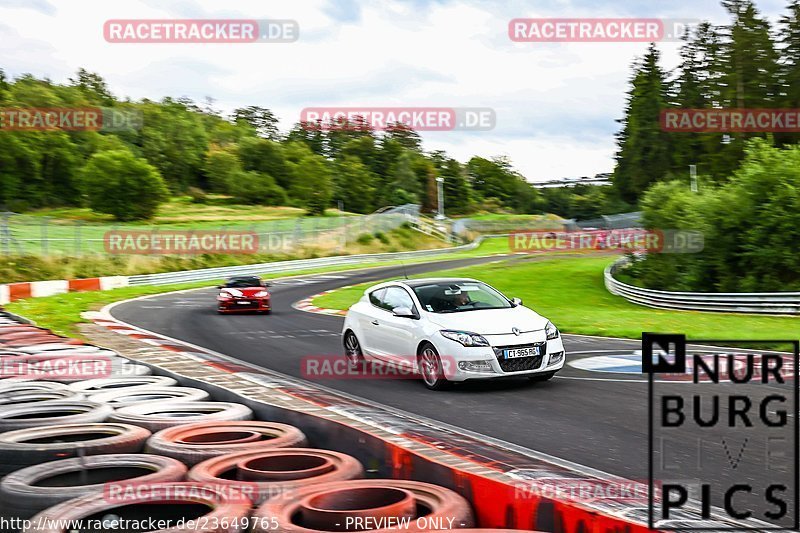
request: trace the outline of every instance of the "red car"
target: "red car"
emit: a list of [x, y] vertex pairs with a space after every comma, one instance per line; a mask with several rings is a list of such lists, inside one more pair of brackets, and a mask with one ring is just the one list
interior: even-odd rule
[[268, 289], [270, 285], [262, 280], [257, 276], [237, 276], [227, 279], [225, 284], [217, 287], [221, 290], [217, 297], [219, 314], [241, 312], [261, 312], [271, 314], [271, 303]]

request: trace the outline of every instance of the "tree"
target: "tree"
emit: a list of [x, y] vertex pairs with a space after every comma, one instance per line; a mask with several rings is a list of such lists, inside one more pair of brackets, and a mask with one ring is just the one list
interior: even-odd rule
[[81, 67], [77, 73], [75, 79], [70, 79], [73, 86], [77, 88], [88, 101], [93, 104], [105, 106], [110, 106], [114, 105], [115, 101], [104, 79], [98, 74], [90, 72]]
[[82, 185], [90, 206], [94, 211], [113, 215], [117, 220], [126, 221], [151, 218], [156, 212], [158, 207], [167, 197], [167, 188], [157, 169], [141, 158], [137, 158], [129, 150], [116, 150], [95, 153], [88, 161], [82, 172]]
[[405, 150], [400, 156], [397, 161], [393, 176], [393, 180], [391, 185], [390, 202], [395, 205], [401, 205], [411, 203], [415, 203], [419, 201], [419, 182], [417, 177], [412, 168], [412, 154]]
[[288, 201], [285, 191], [277, 185], [274, 179], [270, 175], [253, 171], [237, 171], [232, 175], [231, 192], [233, 194], [235, 201], [250, 204], [266, 205], [270, 206], [281, 205], [286, 205]]
[[231, 117], [234, 123], [242, 121], [250, 125], [257, 132], [258, 136], [275, 141], [279, 140], [278, 120], [271, 110], [257, 106], [247, 106], [249, 107], [235, 109]]
[[645, 56], [636, 64], [623, 120], [623, 128], [617, 136], [618, 151], [616, 157], [617, 163], [612, 181], [622, 197], [628, 201], [635, 201], [652, 183], [664, 180], [668, 174], [670, 163], [670, 153], [668, 133], [662, 131], [660, 123], [660, 113], [666, 106], [666, 94], [665, 77], [659, 65], [659, 53], [652, 43]]
[[204, 170], [210, 190], [215, 192], [227, 194], [233, 192], [236, 180], [242, 179], [243, 169], [236, 153], [232, 150], [220, 149], [212, 149], [207, 155]]
[[260, 138], [245, 138], [238, 144], [238, 155], [244, 169], [248, 171], [254, 171], [272, 176], [280, 187], [284, 189], [290, 189], [292, 177], [286, 162], [282, 144], [269, 140]]
[[473, 206], [473, 194], [464, 169], [460, 163], [454, 159], [448, 157], [446, 153], [442, 151], [436, 151], [431, 154], [431, 158], [436, 168], [438, 176], [444, 178], [443, 189], [445, 200], [446, 209], [448, 213], [457, 214], [463, 214], [469, 212]]
[[290, 191], [294, 198], [300, 199], [311, 215], [323, 215], [330, 203], [333, 192], [333, 183], [331, 173], [326, 159], [317, 155], [310, 155], [300, 161], [294, 170], [294, 177]]
[[334, 194], [333, 199], [342, 201], [346, 211], [366, 214], [373, 210], [373, 201], [374, 189], [373, 185], [374, 177], [360, 159], [354, 156], [344, 156], [336, 161], [334, 181]]

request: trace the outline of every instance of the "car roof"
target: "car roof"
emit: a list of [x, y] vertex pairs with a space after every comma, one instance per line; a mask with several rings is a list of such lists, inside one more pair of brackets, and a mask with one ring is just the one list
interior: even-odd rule
[[445, 277], [441, 278], [426, 278], [404, 279], [399, 279], [381, 283], [371, 286], [364, 291], [369, 292], [384, 287], [394, 285], [403, 285], [412, 289], [421, 286], [437, 283], [451, 283], [474, 282], [479, 282], [479, 280], [468, 278], [460, 278]]
[[226, 279], [229, 281], [237, 280], [254, 279], [260, 279], [260, 276], [256, 275], [238, 275], [236, 276], [231, 276]]

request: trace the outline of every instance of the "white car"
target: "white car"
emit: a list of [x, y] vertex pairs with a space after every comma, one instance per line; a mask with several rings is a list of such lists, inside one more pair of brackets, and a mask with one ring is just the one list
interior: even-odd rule
[[345, 352], [351, 365], [359, 366], [365, 361], [375, 361], [397, 366], [419, 374], [428, 388], [436, 390], [446, 387], [450, 382], [520, 376], [542, 381], [552, 378], [565, 364], [565, 352], [559, 331], [550, 321], [522, 305], [521, 300], [508, 298], [497, 290], [479, 280], [438, 278], [434, 279], [408, 279], [382, 283], [367, 289], [362, 297], [347, 313], [342, 333]]

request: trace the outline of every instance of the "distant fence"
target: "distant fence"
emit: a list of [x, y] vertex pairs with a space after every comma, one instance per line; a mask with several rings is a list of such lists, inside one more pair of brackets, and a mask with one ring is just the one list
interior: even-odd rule
[[467, 232], [490, 233], [498, 233], [514, 231], [534, 231], [538, 230], [561, 231], [576, 231], [582, 229], [627, 229], [641, 227], [641, 212], [634, 212], [612, 215], [605, 215], [599, 218], [587, 220], [580, 220], [543, 217], [539, 218], [525, 217], [510, 215], [506, 218], [494, 219], [476, 219], [470, 218], [458, 219], [453, 222], [452, 231], [453, 235], [462, 235]]
[[0, 254], [5, 255], [77, 256], [107, 254], [104, 237], [109, 232], [175, 231], [217, 231], [248, 232], [258, 236], [259, 251], [264, 253], [289, 252], [304, 246], [323, 246], [331, 249], [340, 250], [363, 234], [390, 231], [406, 223], [414, 224], [419, 216], [419, 206], [414, 204], [387, 208], [375, 214], [355, 216], [305, 217], [253, 222], [232, 222], [228, 224], [171, 224], [157, 225], [135, 224], [99, 224], [6, 212], [0, 214]]
[[628, 258], [622, 258], [605, 269], [604, 276], [606, 289], [613, 294], [621, 296], [631, 302], [653, 308], [715, 312], [729, 312], [792, 315], [800, 315], [800, 292], [744, 293], [711, 293], [677, 292], [640, 288], [621, 282], [613, 276], [629, 262]]

